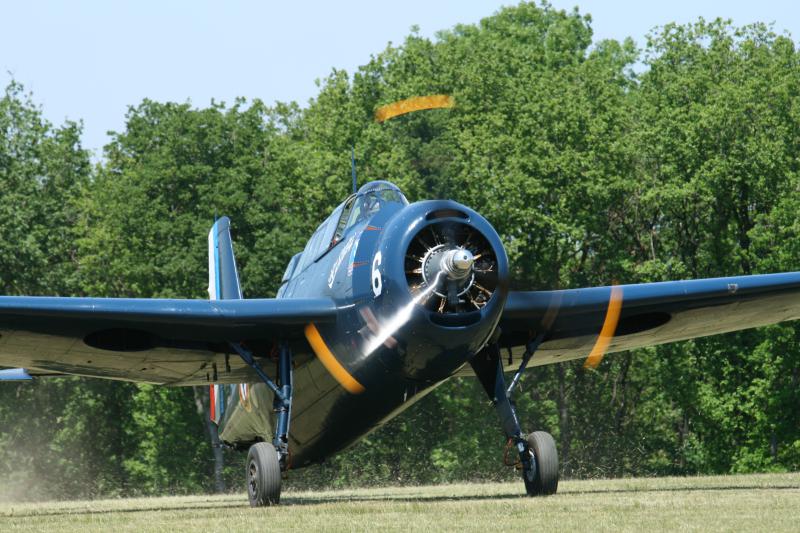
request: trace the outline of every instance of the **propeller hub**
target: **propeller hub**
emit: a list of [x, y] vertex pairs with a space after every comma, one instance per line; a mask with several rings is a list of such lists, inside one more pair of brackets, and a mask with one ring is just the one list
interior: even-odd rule
[[452, 288], [457, 289], [457, 295], [461, 295], [464, 291], [468, 289], [472, 282], [473, 266], [474, 259], [471, 252], [467, 251], [465, 260], [465, 250], [448, 244], [440, 244], [429, 250], [422, 259], [422, 271], [424, 283], [428, 286], [433, 286], [434, 293], [444, 298]]
[[452, 280], [460, 280], [466, 278], [471, 272], [474, 261], [474, 256], [468, 249], [458, 248], [446, 251], [440, 264], [443, 272]]

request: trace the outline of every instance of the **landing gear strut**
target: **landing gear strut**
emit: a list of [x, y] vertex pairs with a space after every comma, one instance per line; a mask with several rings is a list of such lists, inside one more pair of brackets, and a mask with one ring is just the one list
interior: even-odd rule
[[528, 344], [519, 369], [507, 389], [499, 347], [496, 343], [489, 344], [469, 362], [497, 411], [506, 437], [516, 449], [519, 456], [519, 462], [527, 494], [531, 496], [550, 495], [557, 491], [558, 481], [558, 458], [554, 440], [550, 434], [542, 431], [537, 431], [523, 436], [515, 406], [511, 397], [521, 375], [543, 338], [541, 335]]
[[232, 347], [274, 393], [273, 409], [276, 414], [275, 433], [272, 444], [264, 442], [257, 442], [250, 447], [247, 460], [247, 475], [249, 500], [251, 507], [275, 505], [279, 503], [281, 490], [281, 473], [289, 468], [289, 454], [288, 439], [293, 392], [292, 385], [292, 354], [287, 344], [283, 341], [279, 346], [279, 359], [278, 363], [279, 385], [273, 382], [262, 369], [249, 350], [237, 343], [231, 343]]

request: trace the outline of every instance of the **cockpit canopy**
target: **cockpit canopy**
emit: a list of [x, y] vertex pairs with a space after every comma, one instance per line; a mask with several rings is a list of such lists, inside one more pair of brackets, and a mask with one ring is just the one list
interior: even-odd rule
[[342, 212], [334, 237], [334, 242], [340, 240], [347, 230], [362, 220], [366, 219], [383, 208], [391, 204], [408, 205], [408, 201], [397, 186], [387, 181], [372, 181], [362, 186], [355, 195], [351, 196], [344, 202]]
[[357, 192], [346, 199], [318, 228], [309, 240], [299, 259], [293, 260], [284, 276], [287, 280], [295, 274], [301, 272], [311, 263], [323, 255], [337, 244], [346, 234], [350, 228], [367, 219], [380, 210], [389, 209], [399, 209], [409, 204], [407, 200], [398, 187], [389, 182], [379, 180], [370, 182], [362, 186]]

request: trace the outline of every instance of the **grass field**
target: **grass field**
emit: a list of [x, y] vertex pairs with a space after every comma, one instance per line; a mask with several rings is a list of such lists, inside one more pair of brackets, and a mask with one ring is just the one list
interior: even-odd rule
[[469, 484], [314, 492], [285, 492], [280, 507], [251, 510], [244, 495], [177, 497], [35, 503], [0, 503], [0, 531], [82, 531], [197, 531], [308, 530], [405, 531], [459, 530], [475, 531], [534, 530], [597, 530], [800, 531], [800, 473], [791, 474], [577, 481], [561, 482], [558, 495], [545, 498], [528, 498], [521, 495], [521, 483]]

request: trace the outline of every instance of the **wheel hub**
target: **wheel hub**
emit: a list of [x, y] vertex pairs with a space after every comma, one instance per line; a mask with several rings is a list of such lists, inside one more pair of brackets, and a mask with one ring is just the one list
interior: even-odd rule
[[250, 492], [254, 497], [258, 497], [258, 484], [257, 480], [258, 476], [258, 470], [256, 465], [254, 461], [251, 461], [249, 465], [249, 488]]

